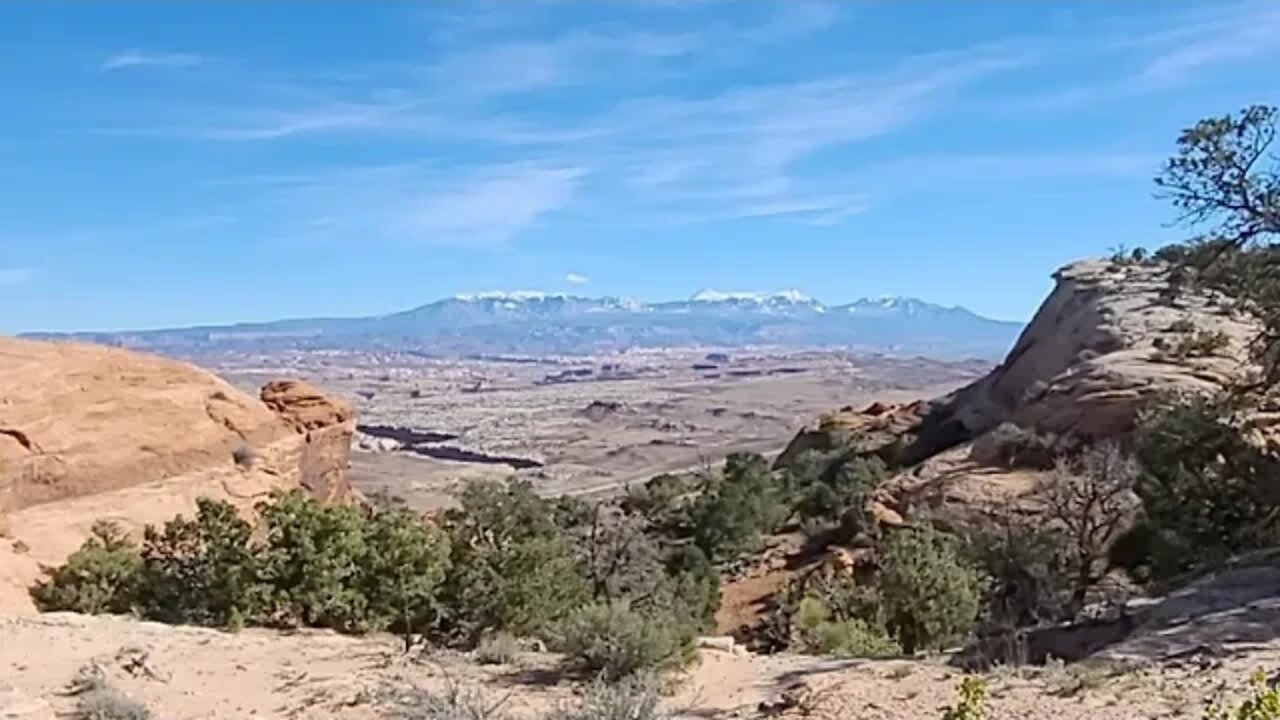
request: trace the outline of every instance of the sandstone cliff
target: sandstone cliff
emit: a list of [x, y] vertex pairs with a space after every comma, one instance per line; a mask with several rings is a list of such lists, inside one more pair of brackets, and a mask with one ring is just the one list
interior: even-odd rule
[[[801, 432], [778, 460], [784, 464], [804, 449], [830, 447], [837, 432], [858, 432], [866, 452], [877, 453], [908, 468], [891, 484], [892, 502], [905, 511], [917, 506], [960, 508], [1008, 499], [1032, 487], [1036, 472], [993, 465], [981, 452], [984, 436], [1005, 422], [1036, 433], [1101, 438], [1121, 435], [1131, 429], [1137, 413], [1150, 398], [1167, 391], [1207, 392], [1220, 389], [1249, 370], [1246, 345], [1258, 328], [1251, 319], [1234, 312], [1223, 298], [1204, 293], [1185, 292], [1173, 304], [1161, 296], [1167, 284], [1167, 269], [1159, 264], [1088, 260], [1070, 265], [1055, 273], [1056, 285], [1004, 361], [983, 378], [947, 396], [900, 407], [847, 408], [823, 418], [815, 428]], [[1197, 337], [1221, 333], [1214, 347], [1186, 352], [1185, 344]]]
[[344, 476], [355, 417], [349, 406], [297, 381], [274, 382], [263, 388], [261, 400], [245, 394], [210, 373], [184, 363], [113, 348], [76, 344], [58, 344], [0, 338], [0, 609], [29, 609], [24, 589], [39, 575], [39, 563], [57, 563], [80, 544], [95, 518], [108, 518], [134, 529], [192, 510], [197, 496], [220, 497], [247, 508], [275, 488], [303, 487], [318, 497], [332, 502], [352, 495]]

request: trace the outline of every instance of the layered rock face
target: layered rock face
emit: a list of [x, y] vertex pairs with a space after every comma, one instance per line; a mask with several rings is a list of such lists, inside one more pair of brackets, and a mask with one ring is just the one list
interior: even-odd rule
[[352, 496], [345, 474], [355, 415], [348, 405], [298, 381], [280, 381], [263, 388], [260, 400], [244, 393], [210, 373], [181, 362], [105, 347], [0, 338], [0, 609], [5, 608], [5, 585], [12, 591], [9, 605], [26, 606], [24, 586], [37, 576], [39, 563], [57, 563], [77, 547], [96, 518], [112, 519], [132, 530], [191, 511], [198, 496], [226, 499], [246, 509], [276, 488], [302, 487], [325, 501], [341, 501]]
[[[1172, 305], [1160, 296], [1167, 285], [1167, 269], [1160, 265], [1086, 261], [1067, 266], [1055, 274], [1057, 284], [1003, 363], [993, 373], [936, 405], [934, 423], [958, 423], [970, 439], [1005, 421], [1046, 432], [1071, 432], [1092, 437], [1107, 437], [1128, 430], [1144, 400], [1165, 391], [1205, 392], [1220, 389], [1245, 371], [1246, 345], [1259, 329], [1250, 318], [1233, 314], [1224, 298], [1187, 291]], [[1182, 358], [1170, 350], [1190, 334], [1200, 332], [1223, 332], [1228, 343], [1210, 356]]]
[[340, 501], [350, 498], [353, 492], [345, 476], [355, 427], [354, 413], [351, 407], [345, 403], [327, 396], [304, 382], [293, 380], [282, 380], [269, 383], [262, 388], [260, 395], [262, 402], [299, 435], [303, 437], [300, 454], [297, 460], [298, 482], [315, 497], [327, 502]]
[[[1213, 392], [1249, 371], [1247, 344], [1259, 329], [1252, 319], [1234, 312], [1225, 298], [1184, 290], [1173, 304], [1163, 298], [1168, 270], [1163, 265], [1090, 260], [1070, 265], [1055, 273], [1056, 285], [1004, 361], [984, 378], [947, 396], [897, 407], [846, 408], [823, 418], [816, 428], [801, 432], [780, 458], [781, 463], [804, 450], [836, 444], [835, 433], [856, 434], [864, 452], [877, 454], [909, 468], [890, 484], [900, 510], [920, 503], [950, 509], [1008, 500], [1035, 485], [1035, 472], [989, 465], [973, 451], [975, 443], [1003, 423], [1012, 423], [1032, 432], [1099, 439], [1122, 435], [1132, 429], [1137, 414], [1151, 399], [1167, 392]], [[1221, 346], [1209, 352], [1180, 352], [1177, 346], [1200, 333], [1222, 333]]]

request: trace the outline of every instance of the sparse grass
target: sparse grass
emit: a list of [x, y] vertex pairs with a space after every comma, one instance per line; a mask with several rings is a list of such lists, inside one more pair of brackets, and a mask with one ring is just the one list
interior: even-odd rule
[[569, 616], [557, 627], [554, 640], [559, 650], [565, 653], [567, 665], [573, 670], [587, 675], [619, 680], [633, 675], [681, 667], [694, 657], [691, 629], [672, 618], [655, 615], [646, 615], [622, 605], [597, 604], [583, 607]]
[[1172, 356], [1179, 358], [1196, 358], [1211, 357], [1219, 355], [1230, 346], [1230, 337], [1221, 331], [1198, 330], [1183, 336], [1169, 351]]
[[474, 656], [478, 663], [488, 665], [504, 665], [513, 664], [517, 659], [521, 648], [519, 640], [510, 633], [500, 631], [495, 633], [485, 635], [480, 641], [475, 649]]
[[1270, 679], [1264, 671], [1259, 670], [1250, 677], [1249, 683], [1251, 692], [1249, 696], [1237, 705], [1225, 706], [1217, 703], [1210, 705], [1204, 716], [1206, 720], [1280, 720], [1280, 689], [1275, 681]]
[[1096, 691], [1106, 686], [1109, 682], [1134, 670], [1133, 666], [1115, 662], [1087, 661], [1062, 667], [1054, 674], [1050, 682], [1053, 694], [1060, 697], [1075, 697]]
[[145, 705], [129, 697], [107, 681], [96, 667], [90, 666], [82, 669], [72, 682], [70, 690], [77, 697], [75, 715], [82, 720], [150, 720], [151, 712]]
[[641, 675], [629, 678], [619, 683], [611, 684], [598, 681], [586, 687], [577, 702], [560, 707], [543, 717], [542, 720], [657, 720], [663, 716], [659, 709], [661, 692], [657, 681], [653, 676]]
[[476, 690], [463, 688], [451, 680], [442, 692], [430, 692], [419, 689], [396, 693], [396, 706], [393, 712], [395, 716], [404, 720], [507, 720], [511, 717], [503, 708], [509, 696], [493, 699]]
[[[662, 693], [657, 678], [649, 675], [638, 675], [617, 683], [609, 683], [599, 680], [584, 687], [575, 700], [563, 704], [529, 720], [660, 720], [665, 717], [659, 708]], [[464, 689], [451, 680], [442, 692], [430, 692], [420, 689], [394, 692], [394, 716], [406, 720], [511, 720], [512, 716], [504, 708], [510, 695], [494, 698], [474, 689]]]

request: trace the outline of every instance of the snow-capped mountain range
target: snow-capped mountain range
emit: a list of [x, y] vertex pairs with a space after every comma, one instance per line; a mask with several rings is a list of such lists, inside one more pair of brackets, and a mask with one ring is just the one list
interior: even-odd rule
[[[649, 302], [617, 297], [593, 297], [530, 291], [481, 292], [454, 296], [401, 312], [361, 318], [308, 318], [226, 326], [123, 332], [71, 334], [75, 338], [158, 351], [263, 350], [278, 348], [337, 348], [402, 349], [446, 355], [482, 353], [569, 354], [643, 347], [740, 347], [744, 346], [841, 347], [859, 351], [930, 355], [938, 357], [999, 357], [1013, 344], [1022, 324], [985, 318], [961, 307], [946, 307], [907, 297], [868, 298], [841, 305], [826, 305], [794, 289], [774, 293], [728, 292], [706, 289], [685, 300]], [[47, 339], [66, 335], [33, 334]]]

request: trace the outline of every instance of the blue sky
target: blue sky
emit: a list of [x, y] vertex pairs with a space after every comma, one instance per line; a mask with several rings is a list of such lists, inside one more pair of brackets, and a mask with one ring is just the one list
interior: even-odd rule
[[1149, 181], [1182, 126], [1254, 102], [1280, 102], [1280, 2], [709, 2], [511, 2], [484, 3], [4, 3], [0, 18], [0, 331], [131, 328], [393, 311], [468, 290], [531, 289], [667, 299], [710, 287], [726, 290], [800, 289], [830, 304], [882, 293], [916, 296], [1002, 318], [1027, 319], [1049, 287], [1051, 270], [1075, 258], [1182, 237]]

